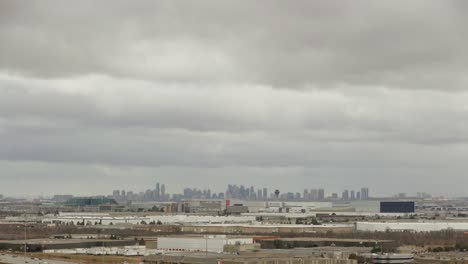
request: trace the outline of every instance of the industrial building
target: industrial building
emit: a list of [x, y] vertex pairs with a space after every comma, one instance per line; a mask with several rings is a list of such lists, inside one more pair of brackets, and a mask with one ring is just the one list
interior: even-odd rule
[[414, 213], [415, 211], [415, 202], [413, 201], [381, 201], [380, 204], [380, 212], [383, 213]]
[[179, 203], [179, 204], [178, 212], [191, 213], [215, 214], [218, 214], [223, 210], [224, 206], [224, 200], [212, 199], [195, 199], [193, 200], [185, 200]]
[[410, 263], [414, 261], [414, 256], [411, 254], [377, 254], [373, 253], [375, 254], [363, 254], [362, 256], [371, 263], [380, 264], [388, 263], [401, 264]]
[[58, 216], [50, 215], [42, 219], [42, 222], [48, 224], [59, 223], [57, 224], [71, 223], [75, 224], [82, 223], [86, 225], [92, 225], [96, 224], [105, 225], [128, 224], [140, 224], [144, 223], [148, 224], [154, 222], [160, 222], [163, 224], [208, 224], [212, 223], [216, 224], [233, 223], [252, 223], [256, 222], [255, 216], [209, 216], [187, 215], [158, 215], [136, 216], [110, 216], [109, 214], [89, 213], [62, 213]]
[[89, 206], [110, 205], [114, 205], [118, 203], [113, 199], [112, 199], [105, 197], [75, 197], [67, 200], [64, 204], [68, 206]]
[[248, 224], [209, 224], [205, 225], [185, 225], [180, 227], [181, 232], [207, 234], [213, 233], [236, 234], [273, 234], [271, 233], [279, 234], [294, 233], [298, 234], [311, 233], [326, 233], [327, 231], [340, 232], [350, 232], [354, 230], [354, 225], [350, 224], [334, 224], [312, 225], [296, 225], [292, 224], [276, 225]]
[[453, 230], [464, 231], [468, 230], [468, 222], [440, 222], [436, 221], [414, 222], [404, 222], [398, 221], [400, 222], [356, 222], [356, 230], [361, 231], [368, 231], [375, 232], [373, 231], [388, 232], [386, 231], [393, 232], [407, 231], [416, 232], [428, 232], [432, 231]]
[[188, 236], [166, 237], [159, 237], [157, 240], [157, 249], [167, 251], [180, 251], [203, 252], [214, 252], [218, 253], [225, 252], [229, 251], [229, 246], [253, 245], [253, 237], [228, 237], [224, 235], [208, 235], [206, 236]]
[[133, 256], [142, 256], [146, 255], [155, 254], [159, 251], [152, 249], [148, 249], [144, 246], [136, 245], [134, 246], [112, 247], [101, 247], [81, 248], [59, 249], [49, 249], [43, 250], [43, 253], [52, 254], [74, 254], [95, 255], [110, 255]]

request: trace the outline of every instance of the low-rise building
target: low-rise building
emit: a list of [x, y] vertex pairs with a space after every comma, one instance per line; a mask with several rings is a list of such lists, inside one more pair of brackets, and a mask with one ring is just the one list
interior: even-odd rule
[[226, 246], [230, 246], [250, 244], [254, 243], [252, 237], [230, 237], [223, 235], [207, 235], [205, 236], [188, 236], [166, 237], [159, 237], [157, 241], [157, 249], [167, 251], [180, 251], [203, 252], [216, 252], [220, 253], [226, 251]]

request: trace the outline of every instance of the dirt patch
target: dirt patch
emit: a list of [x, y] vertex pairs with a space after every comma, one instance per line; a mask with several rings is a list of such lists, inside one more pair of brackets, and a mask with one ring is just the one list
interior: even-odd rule
[[35, 258], [67, 261], [81, 263], [137, 263], [143, 262], [141, 257], [136, 257], [114, 256], [101, 256], [87, 255], [55, 254], [35, 253], [31, 253], [27, 255]]

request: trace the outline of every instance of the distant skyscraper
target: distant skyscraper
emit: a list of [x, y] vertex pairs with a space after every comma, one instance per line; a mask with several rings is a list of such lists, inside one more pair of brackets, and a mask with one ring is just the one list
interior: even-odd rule
[[245, 198], [246, 194], [246, 187], [245, 189], [244, 185], [241, 185], [239, 189], [239, 197], [235, 197], [237, 198], [241, 198], [241, 199]]
[[351, 190], [350, 193], [350, 198], [351, 200], [355, 200], [356, 199], [355, 195], [355, 191], [353, 190]]
[[356, 194], [356, 199], [359, 200], [361, 199], [361, 193], [359, 190]]
[[342, 193], [342, 199], [345, 200], [349, 200], [349, 191], [348, 190], [344, 190]]
[[268, 198], [268, 189], [267, 188], [263, 188], [263, 198], [266, 199]]
[[144, 200], [153, 200], [154, 198], [154, 194], [153, 196], [154, 192], [153, 191], [148, 189], [147, 191], [146, 189], [144, 196]]
[[368, 200], [369, 198], [369, 189], [367, 187], [363, 187], [362, 189], [361, 187], [361, 200]]
[[318, 189], [318, 200], [324, 200], [325, 198], [325, 193], [324, 189]]
[[161, 199], [165, 199], [166, 192], [165, 188], [165, 184], [161, 184], [161, 188], [160, 186], [161, 190], [160, 191], [161, 195]]
[[311, 189], [310, 192], [309, 197], [310, 195], [310, 199], [316, 201], [314, 200], [319, 200], [319, 190], [317, 189]]
[[160, 196], [160, 183], [158, 182], [157, 181], [155, 191], [155, 195], [154, 199], [157, 200], [159, 200]]

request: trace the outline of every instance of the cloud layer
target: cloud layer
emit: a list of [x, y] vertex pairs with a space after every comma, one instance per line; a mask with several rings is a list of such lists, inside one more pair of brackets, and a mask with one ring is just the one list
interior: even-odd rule
[[[391, 192], [377, 183], [390, 183], [392, 177], [411, 178], [414, 185], [401, 185], [401, 191], [417, 191], [418, 184], [425, 181], [424, 190], [453, 195], [450, 185], [441, 190], [432, 186], [450, 179], [458, 181], [466, 169], [468, 130], [467, 53], [468, 39], [466, 11], [468, 7], [463, 1], [392, 1], [376, 3], [372, 1], [333, 2], [321, 1], [249, 3], [209, 1], [205, 2], [143, 1], [136, 4], [128, 1], [62, 3], [57, 1], [27, 2], [3, 1], [0, 5], [0, 158], [0, 173], [10, 185], [0, 192], [21, 193], [21, 188], [12, 189], [15, 174], [31, 180], [61, 169], [60, 176], [46, 181], [66, 191], [72, 191], [64, 183], [79, 171], [103, 179], [99, 186], [106, 190], [120, 186], [103, 186], [112, 173], [117, 179], [124, 171], [136, 169], [117, 185], [151, 177], [164, 177], [169, 167], [175, 185], [182, 181], [196, 185], [205, 175], [218, 176], [216, 188], [229, 181], [236, 183], [235, 175], [244, 173], [239, 179], [258, 178], [252, 181], [258, 184], [272, 176], [269, 186], [285, 184], [277, 174], [292, 174], [300, 184], [290, 184], [291, 188], [321, 184], [338, 189], [370, 183], [371, 187], [384, 194], [400, 191], [397, 186]], [[31, 162], [40, 164], [40, 175], [35, 175]], [[89, 167], [107, 167], [106, 173]], [[14, 164], [25, 164], [22, 170]]]

